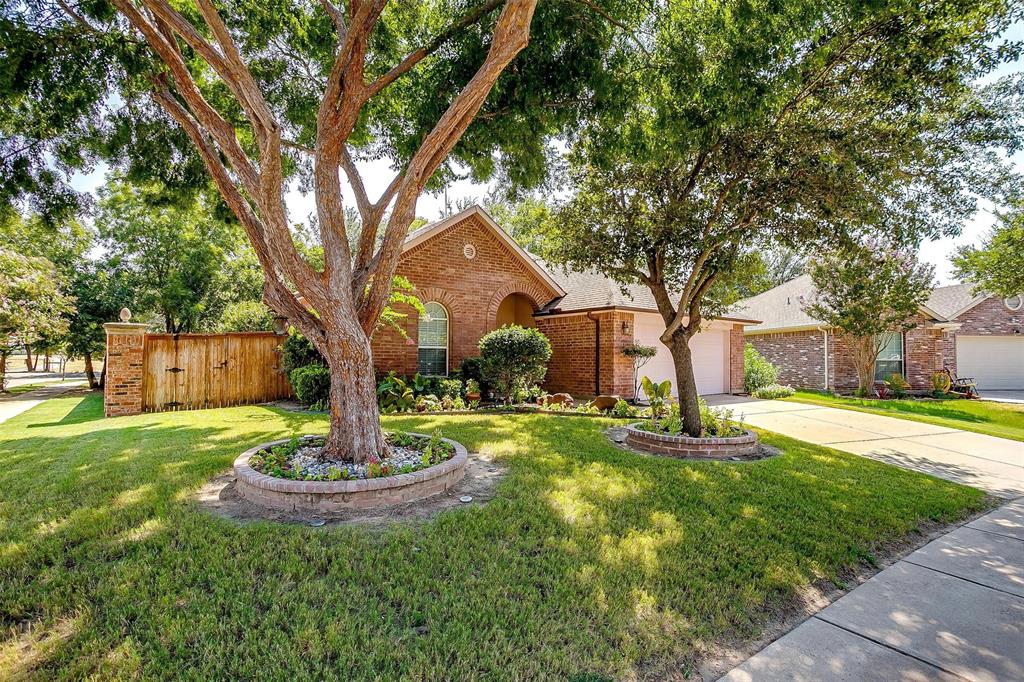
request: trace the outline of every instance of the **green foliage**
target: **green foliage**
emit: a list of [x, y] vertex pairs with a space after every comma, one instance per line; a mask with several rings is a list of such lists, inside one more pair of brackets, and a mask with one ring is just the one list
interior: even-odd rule
[[655, 383], [649, 377], [645, 376], [641, 378], [641, 387], [649, 403], [652, 414], [655, 419], [666, 413], [666, 402], [670, 399], [671, 393], [671, 381], [667, 379], [660, 383]]
[[[484, 375], [483, 366], [483, 361], [480, 356], [464, 358], [459, 371], [460, 376], [466, 383], [466, 392], [486, 394], [490, 388]], [[470, 389], [470, 382], [475, 382], [475, 389]]]
[[461, 380], [457, 378], [442, 378], [437, 381], [437, 395], [443, 398], [455, 399], [461, 396], [463, 392], [463, 384]]
[[317, 403], [326, 404], [329, 398], [331, 380], [330, 371], [326, 366], [314, 364], [296, 368], [288, 374], [297, 399], [301, 404], [310, 405]]
[[484, 207], [499, 225], [523, 248], [529, 252], [544, 257], [546, 250], [546, 242], [549, 234], [558, 228], [552, 207], [542, 199], [528, 197], [517, 203], [502, 201], [485, 203]]
[[913, 250], [906, 248], [895, 248], [888, 243], [869, 240], [854, 247], [824, 253], [811, 261], [810, 273], [815, 290], [811, 298], [800, 302], [809, 315], [850, 338], [858, 377], [858, 393], [865, 395], [873, 383], [876, 359], [883, 346], [886, 334], [905, 332], [915, 326], [914, 317], [920, 307], [927, 299], [933, 286], [934, 266], [919, 262]]
[[326, 366], [326, 360], [305, 336], [295, 330], [291, 329], [282, 346], [282, 367], [289, 375], [296, 369], [314, 364]]
[[634, 416], [639, 412], [635, 407], [630, 405], [624, 399], [619, 399], [615, 404], [611, 411], [613, 416], [620, 418], [624, 418]]
[[408, 279], [402, 276], [396, 275], [392, 279], [392, 287], [387, 306], [383, 310], [374, 329], [375, 332], [384, 327], [394, 329], [403, 339], [408, 338], [408, 334], [401, 323], [408, 317], [408, 313], [404, 312], [404, 308], [410, 308], [419, 315], [426, 315], [422, 302], [413, 294], [415, 287]]
[[884, 384], [890, 393], [897, 399], [902, 399], [907, 396], [910, 385], [900, 373], [893, 372], [884, 380]]
[[746, 343], [744, 349], [744, 390], [753, 395], [757, 390], [777, 383], [779, 369], [762, 356], [751, 343]]
[[1024, 202], [1018, 204], [1007, 214], [1000, 216], [1000, 222], [988, 235], [980, 248], [969, 246], [962, 247], [953, 258], [956, 276], [975, 285], [977, 291], [1008, 297], [1024, 293]]
[[412, 388], [394, 371], [390, 371], [378, 382], [377, 391], [377, 399], [381, 410], [385, 412], [404, 412], [414, 409], [416, 402], [416, 397]]
[[237, 332], [270, 331], [274, 330], [274, 313], [263, 303], [253, 300], [233, 302], [227, 305], [219, 320], [218, 331], [225, 332]]
[[507, 404], [512, 401], [517, 385], [534, 385], [543, 381], [551, 354], [550, 342], [545, 335], [535, 328], [526, 328], [516, 325], [506, 325], [487, 334], [480, 339], [479, 346], [481, 354], [483, 374]]
[[761, 399], [773, 399], [789, 397], [795, 395], [795, 390], [792, 386], [775, 384], [775, 383], [759, 387], [752, 392], [753, 397]]

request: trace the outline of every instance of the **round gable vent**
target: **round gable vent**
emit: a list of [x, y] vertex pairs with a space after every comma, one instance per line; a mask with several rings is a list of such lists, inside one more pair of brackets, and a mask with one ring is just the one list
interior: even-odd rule
[[463, 254], [465, 258], [471, 260], [475, 258], [477, 254], [476, 246], [470, 243], [466, 243], [463, 248]]

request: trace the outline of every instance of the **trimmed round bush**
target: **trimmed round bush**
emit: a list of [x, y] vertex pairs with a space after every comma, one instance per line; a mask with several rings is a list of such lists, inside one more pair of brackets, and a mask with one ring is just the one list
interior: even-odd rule
[[747, 343], [744, 350], [744, 388], [747, 393], [754, 394], [758, 389], [777, 383], [779, 370], [754, 348], [751, 344]]
[[506, 325], [487, 334], [479, 342], [482, 370], [485, 379], [507, 403], [511, 401], [518, 386], [530, 386], [542, 383], [551, 355], [551, 346], [546, 336], [537, 329], [513, 325]]
[[298, 401], [303, 404], [310, 405], [320, 403], [326, 405], [329, 399], [330, 381], [330, 369], [323, 365], [314, 364], [298, 368], [292, 371], [289, 376]]
[[793, 387], [786, 385], [771, 384], [771, 385], [761, 387], [755, 390], [752, 394], [755, 398], [764, 399], [771, 399], [787, 397], [794, 395], [796, 390]]

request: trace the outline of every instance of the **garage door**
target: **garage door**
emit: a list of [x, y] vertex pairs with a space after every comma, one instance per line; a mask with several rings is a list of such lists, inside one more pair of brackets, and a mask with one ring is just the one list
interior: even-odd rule
[[961, 377], [971, 377], [975, 379], [979, 388], [983, 390], [1014, 389], [1019, 390], [1024, 389], [1024, 337], [1018, 336], [956, 336], [957, 357], [957, 374]]
[[[690, 345], [697, 388], [700, 394], [716, 394], [728, 392], [725, 385], [726, 367], [727, 330], [709, 330], [700, 333], [691, 339]], [[640, 376], [645, 375], [658, 382], [670, 380], [672, 384], [672, 394], [677, 396], [677, 389], [674, 365], [669, 349], [659, 340], [666, 326], [660, 316], [655, 314], [636, 314], [635, 319], [635, 337], [639, 343], [657, 348], [657, 355], [640, 370]]]

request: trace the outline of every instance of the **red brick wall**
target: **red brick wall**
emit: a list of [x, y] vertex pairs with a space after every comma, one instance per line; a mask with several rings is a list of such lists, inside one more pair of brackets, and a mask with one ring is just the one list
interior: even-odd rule
[[995, 297], [990, 297], [953, 321], [963, 323], [957, 334], [968, 335], [1013, 335], [1015, 330], [1024, 335], [1024, 309], [1017, 311], [1011, 311], [1004, 306], [1001, 298]]
[[107, 333], [106, 372], [104, 387], [104, 416], [109, 417], [132, 415], [142, 413], [143, 401], [142, 395], [144, 371], [144, 357], [143, 355], [146, 324], [122, 324], [113, 323], [105, 325]]
[[633, 313], [619, 311], [606, 311], [593, 314], [593, 320], [585, 314], [535, 318], [539, 329], [551, 340], [552, 356], [544, 386], [547, 392], [568, 392], [575, 398], [595, 396], [595, 320], [599, 320], [601, 325], [600, 378], [600, 393], [605, 394], [616, 394], [624, 398], [633, 398], [632, 363], [621, 351], [633, 341]]
[[[823, 332], [817, 330], [749, 335], [745, 340], [750, 343], [773, 364], [779, 368], [779, 383], [795, 386], [820, 389], [824, 387], [824, 376], [825, 368]], [[831, 347], [832, 338], [829, 334], [829, 343]], [[743, 383], [741, 376], [740, 383], [741, 388]]]
[[[498, 305], [511, 293], [522, 293], [539, 308], [557, 295], [541, 279], [523, 264], [517, 255], [473, 215], [405, 252], [396, 273], [406, 277], [416, 286], [416, 294], [422, 302], [436, 301], [445, 306], [449, 315], [449, 372], [458, 369], [464, 358], [478, 355], [478, 342], [483, 335], [495, 328]], [[375, 366], [379, 371], [394, 370], [407, 376], [417, 371], [417, 316], [412, 309], [401, 307], [410, 316], [402, 322], [410, 340], [403, 339], [394, 329], [382, 328], [375, 334], [372, 346]], [[476, 246], [476, 256], [471, 260], [462, 255], [466, 243]]]
[[[779, 382], [799, 387], [822, 389], [824, 380], [823, 332], [807, 331], [752, 335], [746, 338], [754, 347], [780, 369]], [[906, 380], [914, 390], [931, 390], [931, 375], [945, 367], [955, 368], [955, 338], [931, 326], [922, 316], [917, 316], [917, 326], [904, 334]], [[828, 360], [829, 386], [833, 389], [843, 391], [856, 389], [858, 382], [851, 344], [841, 335], [828, 333], [829, 356]]]
[[745, 343], [742, 325], [734, 324], [729, 332], [730, 391], [735, 393], [743, 391], [744, 381], [744, 347]]

